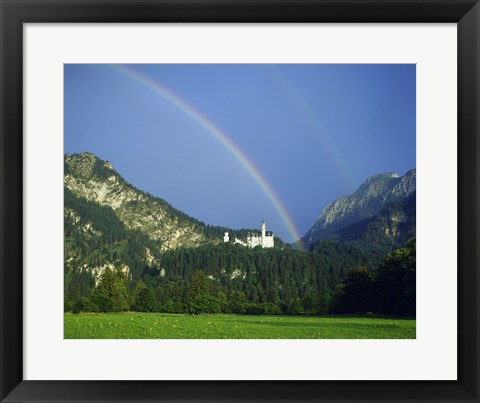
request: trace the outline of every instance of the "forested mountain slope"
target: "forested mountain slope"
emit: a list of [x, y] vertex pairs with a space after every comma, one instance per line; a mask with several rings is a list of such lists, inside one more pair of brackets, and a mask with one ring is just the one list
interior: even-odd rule
[[407, 179], [381, 175], [369, 179], [357, 192], [348, 214], [329, 221], [325, 231], [310, 246], [309, 250], [295, 250], [276, 238], [274, 249], [253, 248], [223, 242], [224, 231], [230, 231], [230, 237], [244, 238], [251, 229], [235, 230], [206, 224], [176, 209], [165, 201], [141, 191], [126, 182], [109, 163], [89, 153], [65, 155], [64, 213], [64, 278], [65, 310], [103, 312], [131, 310], [188, 313], [216, 312], [262, 314], [307, 314], [328, 312], [335, 300], [335, 309], [345, 311], [346, 306], [338, 286], [349, 279], [349, 273], [361, 267], [359, 274], [371, 282], [382, 263], [385, 254], [405, 244], [408, 239], [415, 236], [415, 208], [414, 171], [409, 171]]

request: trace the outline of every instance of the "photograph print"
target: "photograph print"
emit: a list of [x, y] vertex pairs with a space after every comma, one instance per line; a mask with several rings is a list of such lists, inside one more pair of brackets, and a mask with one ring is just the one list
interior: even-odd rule
[[410, 64], [64, 64], [64, 339], [416, 339], [416, 65]]

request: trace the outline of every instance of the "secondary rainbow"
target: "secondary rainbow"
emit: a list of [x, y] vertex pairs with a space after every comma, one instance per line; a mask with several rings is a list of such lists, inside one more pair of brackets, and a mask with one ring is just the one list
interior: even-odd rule
[[344, 157], [326, 133], [319, 121], [317, 116], [302, 96], [297, 92], [295, 88], [280, 71], [271, 65], [265, 65], [265, 69], [269, 78], [270, 78], [277, 89], [289, 102], [296, 111], [303, 117], [304, 121], [317, 135], [317, 139], [320, 143], [319, 149], [324, 155], [328, 157], [335, 166], [346, 184], [353, 191], [358, 185], [354, 176]]
[[225, 148], [229, 153], [248, 173], [261, 189], [270, 201], [281, 218], [293, 240], [300, 240], [301, 236], [288, 213], [273, 189], [255, 165], [231, 139], [204, 116], [190, 105], [160, 83], [151, 79], [132, 67], [124, 65], [110, 65], [111, 68], [123, 74], [140, 83], [163, 98], [166, 101], [177, 108], [188, 116], [200, 126]]

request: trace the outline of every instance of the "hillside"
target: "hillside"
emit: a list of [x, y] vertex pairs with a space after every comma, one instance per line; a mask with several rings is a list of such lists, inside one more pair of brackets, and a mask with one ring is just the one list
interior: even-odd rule
[[341, 268], [363, 265], [375, 271], [385, 255], [393, 250], [404, 246], [409, 239], [416, 238], [416, 193], [414, 192], [407, 198], [387, 205], [377, 214], [370, 218], [364, 219], [343, 228], [332, 234], [326, 239], [315, 241], [310, 247], [310, 251], [322, 257], [334, 278], [342, 278], [345, 272]]
[[375, 175], [369, 178], [351, 195], [340, 197], [325, 207], [312, 227], [305, 235], [302, 240], [305, 245], [311, 245], [319, 240], [330, 238], [332, 236], [337, 237], [340, 233], [342, 238], [348, 238], [348, 227], [357, 232], [362, 225], [358, 224], [381, 214], [382, 209], [394, 203], [403, 201], [416, 192], [416, 170], [412, 169], [400, 178], [396, 173], [387, 173]]
[[[106, 268], [123, 272], [132, 279], [138, 280], [145, 267], [159, 267], [159, 259], [162, 253], [180, 248], [196, 248], [203, 245], [222, 243], [224, 232], [228, 231], [232, 239], [236, 237], [244, 239], [248, 233], [257, 230], [249, 229], [232, 229], [224, 227], [208, 225], [175, 208], [164, 200], [142, 191], [127, 183], [108, 161], [104, 161], [91, 153], [86, 152], [79, 154], [65, 154], [64, 159], [64, 221], [66, 286], [73, 284], [83, 290], [97, 281]], [[276, 236], [276, 246], [282, 247], [283, 242]]]
[[165, 201], [141, 191], [129, 184], [115, 171], [110, 163], [102, 160], [90, 153], [72, 154], [66, 154], [64, 160], [64, 185], [74, 196], [94, 202], [102, 206], [109, 206], [127, 230], [137, 230], [156, 243], [159, 250], [168, 250], [183, 246], [193, 247], [205, 243], [207, 236], [205, 232], [205, 224], [176, 209]]
[[[206, 224], [176, 209], [164, 200], [137, 189], [122, 178], [109, 163], [89, 153], [65, 155], [64, 212], [64, 280], [65, 310], [76, 312], [116, 312], [128, 310], [182, 313], [301, 314], [326, 313], [339, 285], [351, 271], [360, 265], [372, 273], [376, 272], [385, 254], [400, 246], [415, 235], [415, 202], [414, 171], [409, 173], [410, 180], [384, 174], [371, 178], [354, 193], [349, 210], [342, 216], [325, 214], [332, 219], [327, 226], [328, 239], [318, 239], [312, 243], [309, 251], [300, 251], [287, 246], [275, 237], [275, 247], [270, 249], [254, 248], [223, 242], [223, 233], [228, 230], [231, 238], [245, 238], [250, 229], [235, 230]], [[327, 213], [335, 210], [327, 207]]]

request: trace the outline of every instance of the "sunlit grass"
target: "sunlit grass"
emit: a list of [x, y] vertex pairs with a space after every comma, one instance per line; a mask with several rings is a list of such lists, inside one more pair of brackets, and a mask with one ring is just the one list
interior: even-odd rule
[[414, 339], [416, 334], [416, 321], [411, 319], [398, 319], [367, 317], [264, 316], [223, 315], [217, 314], [190, 315], [128, 312], [124, 313], [64, 315], [64, 339], [71, 339]]

